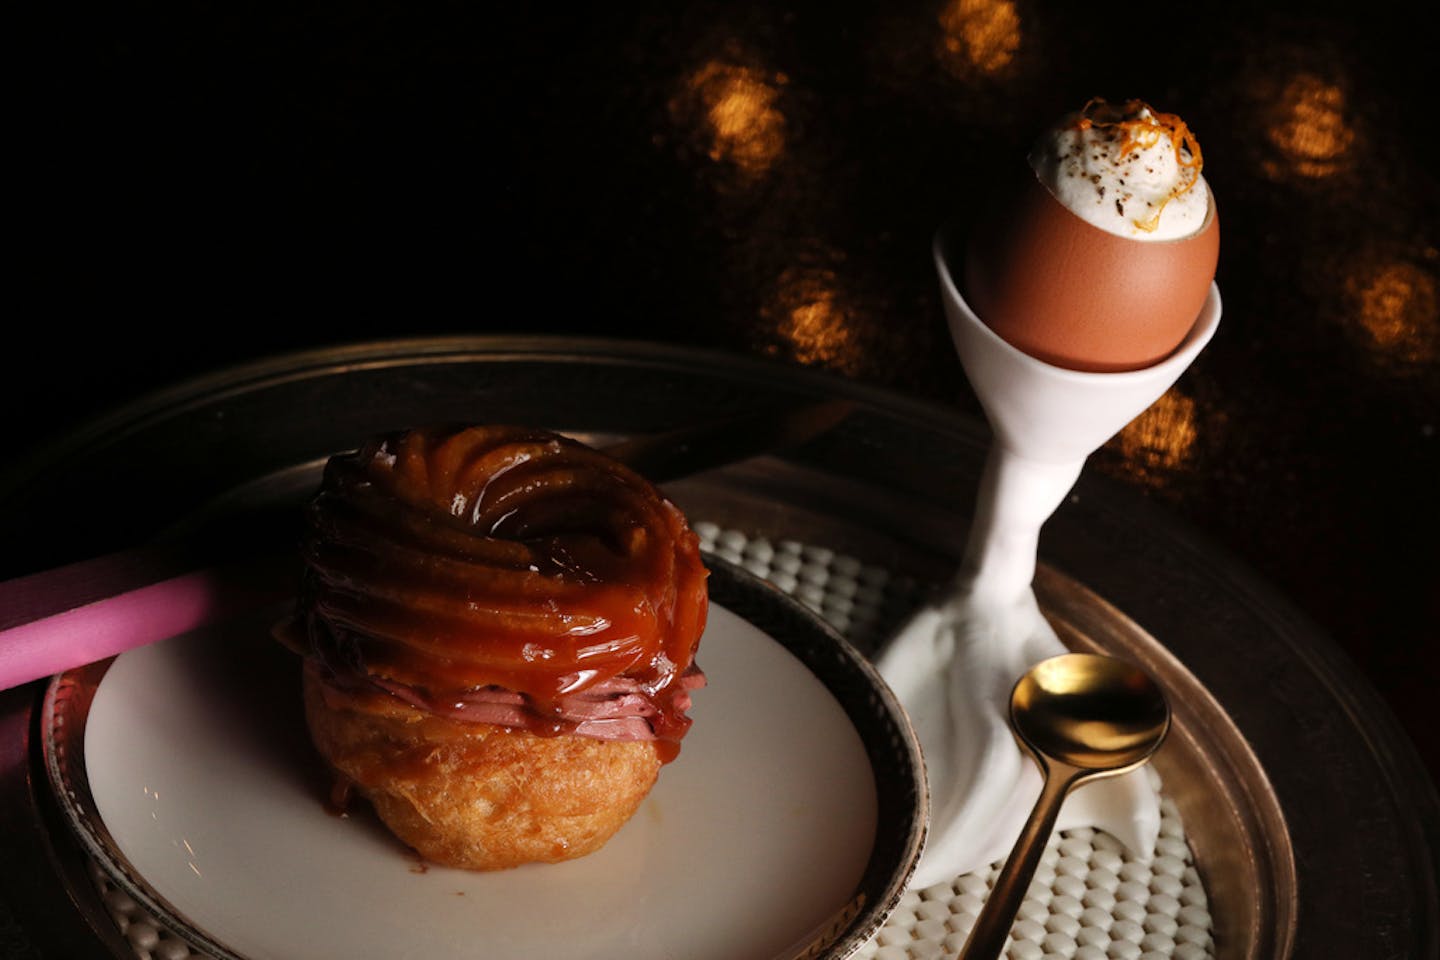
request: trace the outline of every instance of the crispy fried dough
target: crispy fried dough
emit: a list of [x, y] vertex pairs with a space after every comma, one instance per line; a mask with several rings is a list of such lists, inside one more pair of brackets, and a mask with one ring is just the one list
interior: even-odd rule
[[341, 698], [326, 698], [324, 683], [312, 668], [303, 672], [307, 722], [316, 748], [337, 772], [352, 781], [389, 828], [430, 863], [476, 870], [503, 869], [534, 861], [556, 862], [587, 855], [602, 846], [633, 814], [655, 782], [661, 765], [655, 743], [606, 741], [571, 735], [546, 737], [491, 725], [449, 720], [404, 705], [379, 713], [353, 709]]

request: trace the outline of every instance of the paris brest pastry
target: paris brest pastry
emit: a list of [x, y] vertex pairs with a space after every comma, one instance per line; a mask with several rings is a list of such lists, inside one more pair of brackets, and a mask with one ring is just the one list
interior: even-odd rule
[[706, 575], [694, 536], [679, 510], [637, 473], [592, 448], [548, 432], [504, 425], [415, 429], [376, 438], [355, 453], [331, 458], [309, 512], [303, 555], [306, 567], [295, 620], [280, 632], [304, 653], [303, 682], [306, 717], [313, 742], [336, 775], [339, 796], [353, 792], [368, 800], [388, 828], [429, 862], [483, 871], [580, 857], [601, 847], [637, 809], [690, 726], [691, 691], [705, 683], [693, 660], [707, 613]]

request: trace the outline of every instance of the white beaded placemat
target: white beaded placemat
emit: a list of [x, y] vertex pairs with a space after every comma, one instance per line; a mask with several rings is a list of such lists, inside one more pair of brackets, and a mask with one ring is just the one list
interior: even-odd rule
[[[1011, 960], [1202, 960], [1213, 956], [1212, 924], [1206, 896], [1174, 802], [1163, 793], [1158, 775], [1148, 766], [1147, 775], [1160, 797], [1162, 821], [1154, 855], [1148, 863], [1136, 858], [1109, 834], [1087, 828], [1061, 832], [1051, 839], [1012, 930], [1006, 955]], [[923, 585], [825, 548], [788, 541], [772, 542], [702, 521], [694, 525], [704, 551], [739, 565], [802, 601], [863, 650], [871, 651], [919, 601]], [[1000, 870], [998, 864], [925, 889], [910, 889], [875, 938], [854, 956], [859, 960], [936, 960], [957, 956]]]
[[[1153, 767], [1146, 770], [1160, 797], [1162, 822], [1154, 856], [1146, 862], [1134, 857], [1108, 834], [1086, 828], [1062, 832], [1051, 839], [1011, 933], [1006, 955], [1011, 960], [1201, 960], [1213, 957], [1212, 925], [1207, 899], [1174, 802], [1164, 794]], [[829, 549], [788, 540], [773, 542], [703, 521], [693, 524], [703, 550], [738, 565], [767, 580], [816, 611], [862, 650], [871, 650], [916, 606], [926, 586]], [[998, 874], [1000, 863], [943, 884], [908, 891], [876, 937], [855, 955], [858, 960], [938, 960], [957, 956]], [[91, 871], [107, 909], [139, 960], [183, 960], [207, 956], [166, 928], [95, 866]]]

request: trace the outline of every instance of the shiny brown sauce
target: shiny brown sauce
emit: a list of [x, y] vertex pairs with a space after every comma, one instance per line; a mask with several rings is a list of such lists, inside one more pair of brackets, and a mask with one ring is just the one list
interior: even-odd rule
[[695, 538], [678, 509], [638, 474], [594, 449], [542, 430], [489, 426], [424, 428], [377, 438], [355, 453], [331, 458], [320, 491], [309, 506], [303, 553], [306, 569], [297, 618], [310, 651], [325, 669], [332, 695], [345, 697], [353, 708], [380, 711], [403, 703], [459, 720], [478, 691], [495, 689], [522, 694], [529, 732], [546, 735], [576, 732], [580, 724], [567, 716], [567, 703], [620, 677], [649, 703], [648, 727], [670, 757], [688, 727], [689, 690], [703, 682], [693, 662], [707, 613], [706, 575]]

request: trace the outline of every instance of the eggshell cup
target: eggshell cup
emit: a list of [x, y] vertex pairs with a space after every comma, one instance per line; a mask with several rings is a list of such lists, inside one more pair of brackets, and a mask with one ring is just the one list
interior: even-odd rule
[[970, 235], [963, 271], [963, 290], [971, 308], [1001, 338], [1029, 355], [1062, 368], [1100, 372], [1133, 370], [1152, 366], [1172, 353], [1193, 327], [1210, 290], [1218, 259], [1219, 230], [1213, 195], [1205, 222], [1195, 234], [1175, 240], [1152, 241], [1123, 238], [1090, 224], [1063, 206], [1037, 178], [1030, 174], [1015, 195], [1015, 202], [993, 212]]
[[[1161, 358], [1143, 368], [1119, 372], [1090, 372], [1071, 369], [1041, 360], [1015, 347], [984, 322], [960, 290], [951, 267], [964, 250], [956, 230], [943, 228], [936, 236], [933, 249], [945, 313], [964, 368], [1001, 446], [1011, 453], [1036, 463], [1063, 464], [1081, 461], [1162, 395], [1190, 364], [1218, 329], [1221, 313], [1220, 289], [1212, 282], [1202, 283], [1200, 300], [1193, 305], [1177, 343], [1161, 349]], [[1092, 307], [1068, 310], [1062, 302], [1056, 304], [1054, 322], [1060, 324]], [[1166, 244], [1140, 244], [1115, 238], [1129, 248]], [[1092, 300], [1084, 291], [1075, 291], [1076, 300]], [[1097, 233], [1103, 232], [1073, 217], [1076, 222]]]

